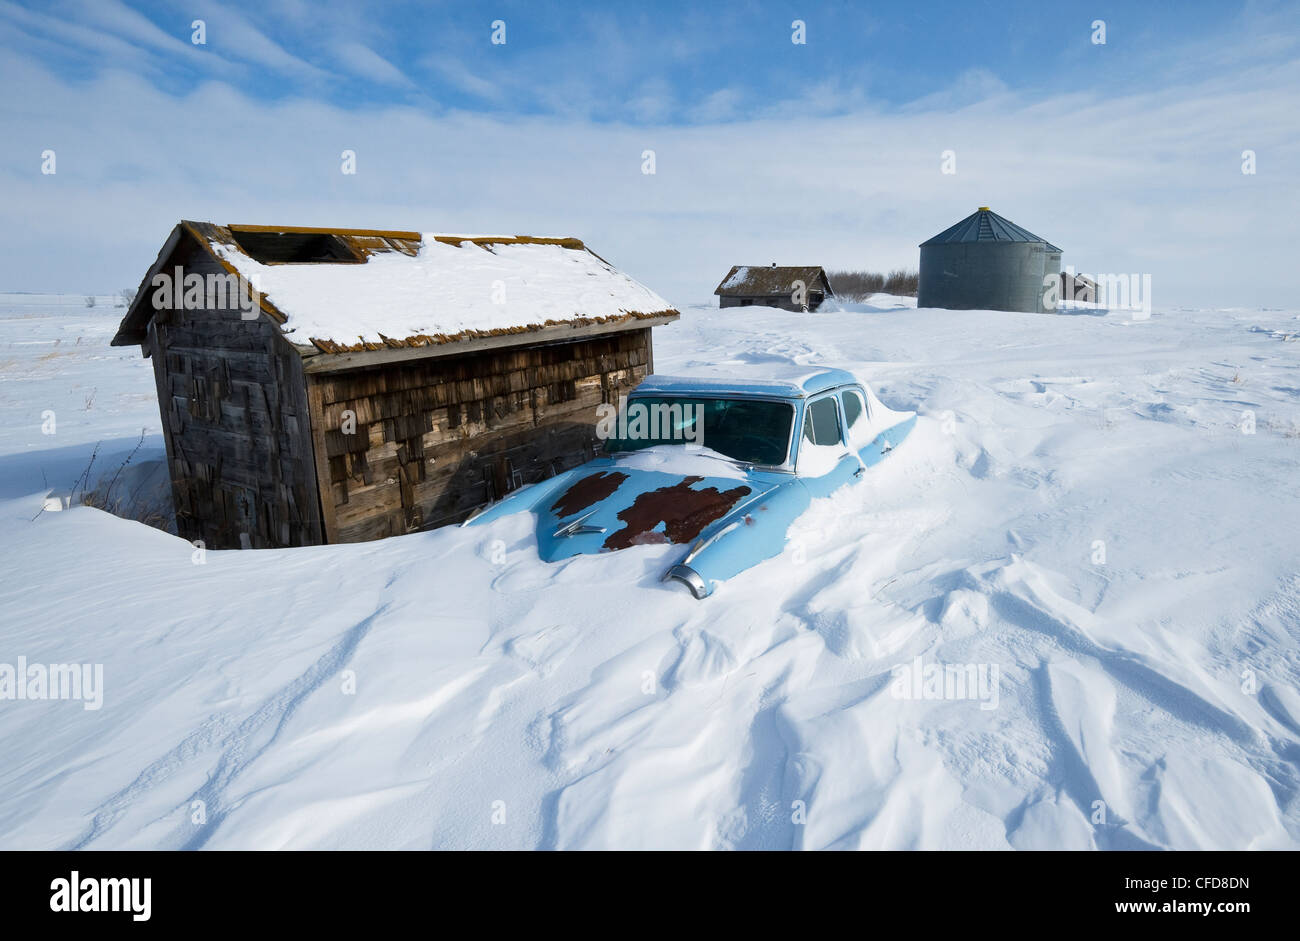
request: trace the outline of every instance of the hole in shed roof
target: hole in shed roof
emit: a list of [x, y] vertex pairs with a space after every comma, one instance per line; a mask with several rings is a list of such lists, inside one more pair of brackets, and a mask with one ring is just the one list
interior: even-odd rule
[[362, 261], [339, 236], [327, 233], [299, 232], [266, 232], [232, 231], [232, 236], [241, 249], [253, 259], [263, 264], [284, 263], [354, 263]]

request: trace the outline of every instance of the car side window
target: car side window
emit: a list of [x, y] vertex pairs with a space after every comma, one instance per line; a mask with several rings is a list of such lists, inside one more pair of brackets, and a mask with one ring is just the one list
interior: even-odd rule
[[811, 443], [821, 446], [832, 446], [842, 443], [839, 417], [835, 396], [829, 395], [814, 401], [807, 406], [804, 431], [805, 438]]
[[845, 417], [848, 426], [851, 430], [865, 414], [865, 406], [861, 394], [854, 390], [847, 390], [842, 394]]

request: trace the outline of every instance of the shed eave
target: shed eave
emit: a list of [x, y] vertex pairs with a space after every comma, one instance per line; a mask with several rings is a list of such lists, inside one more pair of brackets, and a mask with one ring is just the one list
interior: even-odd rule
[[[142, 345], [146, 341], [148, 325], [155, 313], [151, 308], [146, 308], [146, 299], [152, 295], [151, 287], [153, 280], [170, 260], [184, 236], [189, 236], [219, 265], [230, 274], [242, 278], [238, 271], [225, 259], [214, 251], [208, 238], [198, 230], [199, 224], [183, 219], [173, 229], [154, 262], [146, 273], [110, 344], [116, 346]], [[268, 315], [276, 324], [283, 324], [286, 320], [285, 315], [264, 295], [259, 295], [260, 310]]]
[[406, 345], [388, 346], [374, 349], [327, 352], [316, 346], [306, 346], [294, 340], [294, 346], [303, 357], [305, 371], [313, 374], [349, 370], [416, 360], [450, 357], [517, 346], [544, 345], [661, 326], [679, 319], [680, 313], [674, 309], [652, 315], [623, 318], [603, 322], [576, 324], [555, 324], [495, 335], [476, 335], [418, 346]]

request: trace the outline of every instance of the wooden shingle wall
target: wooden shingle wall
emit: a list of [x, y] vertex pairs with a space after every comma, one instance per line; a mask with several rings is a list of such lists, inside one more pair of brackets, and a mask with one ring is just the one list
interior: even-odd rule
[[571, 342], [498, 350], [309, 376], [312, 424], [328, 542], [351, 542], [378, 538], [461, 521], [475, 508], [526, 483], [536, 482], [594, 457], [597, 406], [627, 393], [650, 372], [650, 328], [644, 328]]
[[[207, 548], [261, 548], [320, 544], [323, 535], [301, 357], [265, 317], [244, 321], [238, 309], [167, 310], [156, 313], [148, 329], [147, 347], [152, 357], [169, 464], [179, 535], [189, 540], [203, 540]], [[211, 258], [191, 248], [176, 256], [186, 273], [225, 274]]]

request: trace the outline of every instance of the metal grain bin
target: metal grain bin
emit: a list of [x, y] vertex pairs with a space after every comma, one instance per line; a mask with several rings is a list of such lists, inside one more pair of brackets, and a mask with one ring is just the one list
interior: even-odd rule
[[1052, 312], [1044, 303], [1045, 278], [1050, 275], [1059, 280], [1061, 249], [981, 206], [975, 213], [920, 245], [918, 306], [953, 309], [984, 309], [1031, 312]]

